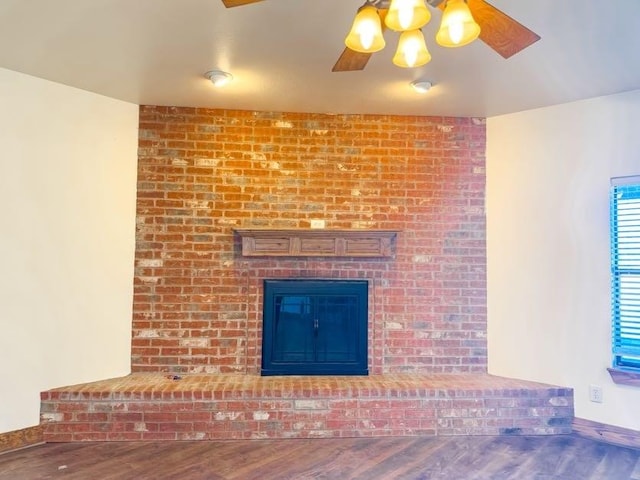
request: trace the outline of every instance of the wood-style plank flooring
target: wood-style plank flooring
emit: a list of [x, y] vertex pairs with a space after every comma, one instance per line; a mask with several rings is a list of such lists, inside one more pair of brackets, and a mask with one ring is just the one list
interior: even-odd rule
[[573, 435], [541, 437], [429, 437], [265, 440], [199, 442], [93, 443], [47, 444], [0, 455], [0, 480], [47, 479], [85, 480], [170, 479], [190, 480], [277, 479], [371, 480], [375, 479], [518, 480], [578, 479], [583, 480], [640, 480], [640, 451], [597, 442]]

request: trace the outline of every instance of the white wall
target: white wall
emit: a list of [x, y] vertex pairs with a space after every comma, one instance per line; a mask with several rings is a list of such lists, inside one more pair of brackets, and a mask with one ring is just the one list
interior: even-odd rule
[[[640, 91], [622, 94], [491, 118], [487, 122], [488, 314], [489, 371], [494, 374], [574, 387], [576, 416], [597, 422], [640, 430], [640, 388], [614, 385], [606, 369], [610, 364], [609, 232], [608, 191], [610, 177], [640, 174]], [[592, 383], [604, 388], [604, 404], [589, 402], [588, 387]]]
[[0, 433], [39, 424], [39, 392], [45, 389], [128, 374], [129, 366], [135, 217], [137, 125], [137, 106], [0, 68], [0, 364]]

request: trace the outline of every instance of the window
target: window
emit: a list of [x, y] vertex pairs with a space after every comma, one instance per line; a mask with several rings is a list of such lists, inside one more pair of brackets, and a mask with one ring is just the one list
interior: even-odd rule
[[640, 373], [640, 176], [615, 178], [611, 180], [610, 207], [612, 290], [613, 338], [613, 367], [619, 369], [630, 369]]

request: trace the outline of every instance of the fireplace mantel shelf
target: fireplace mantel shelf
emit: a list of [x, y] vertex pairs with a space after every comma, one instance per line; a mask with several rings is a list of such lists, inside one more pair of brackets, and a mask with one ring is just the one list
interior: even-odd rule
[[266, 256], [347, 257], [391, 257], [394, 253], [394, 241], [398, 232], [394, 230], [336, 229], [237, 229], [233, 230], [242, 238], [242, 256]]

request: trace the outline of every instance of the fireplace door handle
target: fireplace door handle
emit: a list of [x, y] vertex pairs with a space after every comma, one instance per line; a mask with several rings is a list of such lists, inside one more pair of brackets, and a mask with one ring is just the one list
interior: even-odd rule
[[314, 319], [314, 327], [313, 325], [314, 331], [314, 336], [316, 337], [318, 336], [318, 332], [319, 324], [318, 319]]

